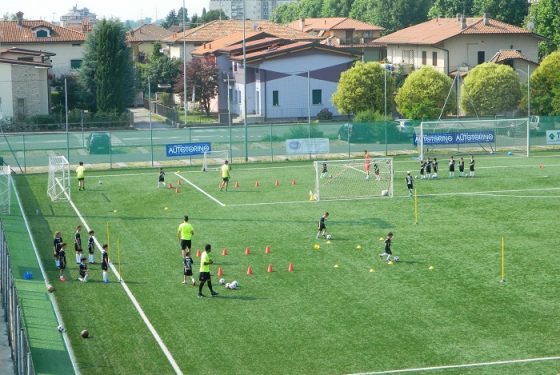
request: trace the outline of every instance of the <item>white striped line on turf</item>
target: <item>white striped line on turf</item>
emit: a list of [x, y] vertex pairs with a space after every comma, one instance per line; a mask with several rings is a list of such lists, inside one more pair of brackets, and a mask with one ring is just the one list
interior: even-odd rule
[[481, 195], [497, 193], [497, 194], [504, 193], [530, 192], [531, 191], [555, 191], [560, 190], [560, 188], [542, 188], [538, 189], [534, 188], [535, 189], [523, 189], [501, 190], [486, 191], [464, 192], [451, 192], [439, 193], [423, 194], [419, 194], [418, 197], [442, 196], [457, 195]]
[[536, 362], [553, 361], [560, 360], [560, 356], [555, 356], [553, 357], [548, 357], [534, 358], [510, 360], [487, 362], [471, 363], [467, 364], [449, 365], [418, 368], [409, 368], [393, 370], [380, 371], [356, 373], [347, 375], [372, 375], [393, 374], [406, 373], [419, 372], [436, 371], [448, 369], [454, 369], [467, 368], [491, 366]]
[[223, 207], [226, 205], [220, 201], [193, 183], [185, 177], [179, 174], [180, 173], [175, 173], [176, 176], [180, 178], [187, 183], [212, 200], [218, 204]]
[[[119, 283], [122, 287], [136, 309], [145, 324], [161, 349], [170, 364], [173, 368], [176, 374], [182, 375], [183, 373], [165, 344], [143, 310], [139, 303], [127, 285], [122, 278], [115, 266], [110, 261], [109, 265], [113, 273], [120, 281]], [[64, 192], [65, 196], [86, 230], [88, 233], [91, 229], [69, 195], [62, 186], [62, 185], [57, 178], [57, 182]], [[98, 250], [101, 252], [101, 244], [98, 242], [97, 237], [93, 237]]]

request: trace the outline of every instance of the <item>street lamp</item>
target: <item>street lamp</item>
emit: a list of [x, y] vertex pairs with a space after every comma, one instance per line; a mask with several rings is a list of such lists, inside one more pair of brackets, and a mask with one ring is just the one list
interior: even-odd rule
[[246, 32], [245, 28], [246, 14], [246, 0], [243, 0], [243, 13], [242, 11], [243, 19], [243, 36], [242, 40], [243, 62], [243, 110], [244, 130], [244, 134], [245, 142], [244, 140], [245, 150], [245, 161], [248, 162], [248, 136], [247, 113], [247, 105], [246, 101], [247, 97], [246, 89], [247, 91], [246, 66]]
[[184, 88], [183, 93], [184, 99], [183, 97], [184, 115], [184, 122], [185, 128], [187, 125], [187, 117], [188, 109], [187, 94], [186, 61], [186, 48], [185, 29], [185, 25], [186, 21], [185, 19], [186, 15], [185, 0], [183, 0], [183, 11], [182, 9], [183, 29], [183, 80]]
[[150, 136], [151, 157], [151, 165], [153, 168], [154, 162], [153, 141], [152, 117], [152, 113], [151, 92], [151, 85], [150, 76], [148, 74], [148, 95], [149, 113], [149, 117], [148, 115], [149, 120]]
[[231, 100], [230, 96], [231, 86], [231, 82], [235, 80], [234, 79], [230, 77], [229, 72], [227, 72], [227, 80], [226, 78], [227, 86], [227, 101], [228, 115], [229, 137], [229, 151], [230, 163], [232, 160], [232, 130], [231, 125], [232, 127], [231, 118]]

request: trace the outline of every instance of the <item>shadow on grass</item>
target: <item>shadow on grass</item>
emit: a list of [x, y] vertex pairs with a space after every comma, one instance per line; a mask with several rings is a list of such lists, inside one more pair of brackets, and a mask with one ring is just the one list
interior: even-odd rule
[[269, 298], [267, 298], [250, 296], [243, 296], [225, 295], [221, 292], [218, 296], [207, 298], [210, 299], [216, 299], [233, 300], [248, 301], [265, 300]]

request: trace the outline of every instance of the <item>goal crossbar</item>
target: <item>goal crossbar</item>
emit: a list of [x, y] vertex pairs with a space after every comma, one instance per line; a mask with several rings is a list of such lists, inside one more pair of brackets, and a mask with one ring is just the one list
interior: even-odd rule
[[70, 190], [70, 169], [68, 160], [63, 156], [54, 155], [49, 157], [47, 194], [52, 201], [67, 200], [71, 193]]

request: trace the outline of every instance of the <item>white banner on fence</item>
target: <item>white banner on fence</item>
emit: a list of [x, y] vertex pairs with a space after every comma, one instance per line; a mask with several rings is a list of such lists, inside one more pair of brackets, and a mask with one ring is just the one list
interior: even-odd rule
[[547, 130], [546, 133], [546, 143], [548, 144], [557, 145], [555, 144], [560, 144], [560, 130]]
[[286, 154], [309, 154], [311, 153], [316, 154], [329, 153], [330, 147], [329, 138], [307, 138], [303, 139], [290, 139], [286, 140]]

